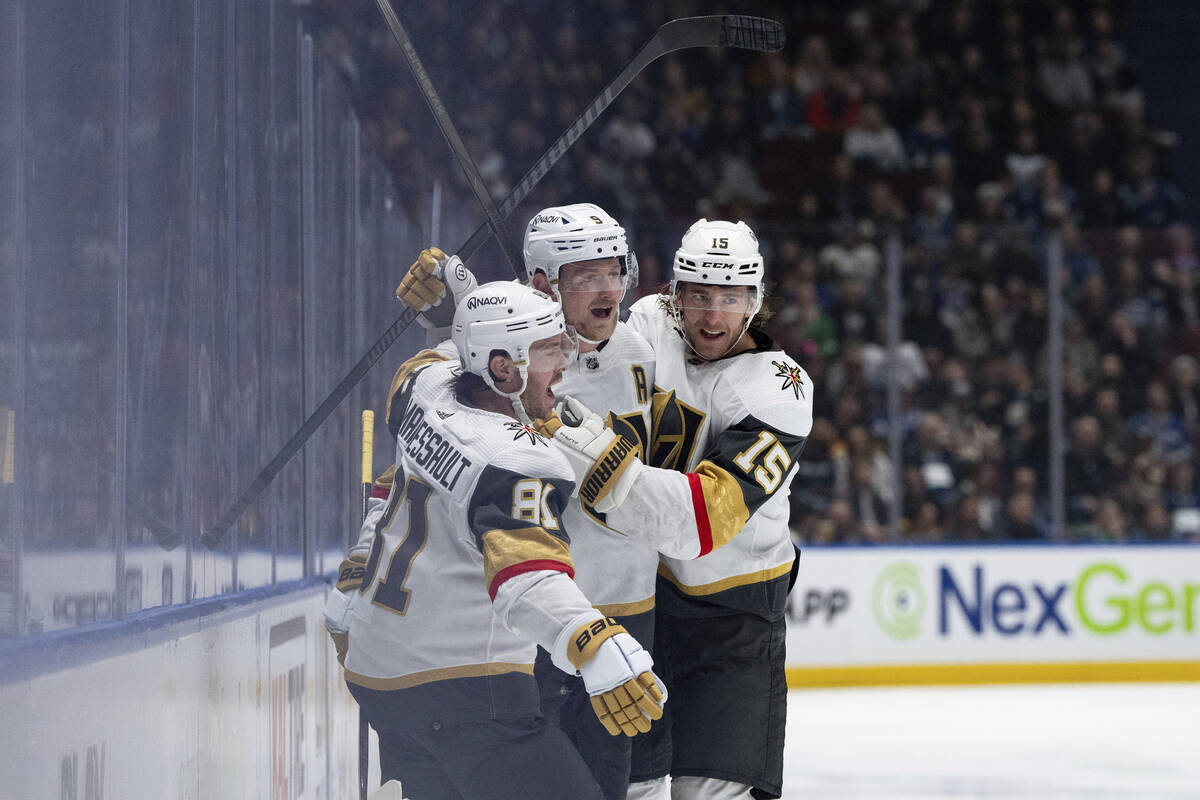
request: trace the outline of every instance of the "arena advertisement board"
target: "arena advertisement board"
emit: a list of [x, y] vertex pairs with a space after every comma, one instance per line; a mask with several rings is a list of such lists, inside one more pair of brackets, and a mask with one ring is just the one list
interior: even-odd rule
[[788, 680], [794, 686], [890, 683], [996, 682], [1050, 680], [1200, 680], [1200, 549], [1188, 546], [1118, 546], [806, 548], [788, 610]]
[[[319, 583], [242, 607], [214, 601], [210, 614], [191, 618], [183, 606], [180, 621], [155, 629], [133, 621], [102, 642], [106, 655], [95, 659], [72, 651], [68, 659], [19, 675], [0, 675], [0, 705], [5, 715], [0, 730], [0, 798], [178, 798], [182, 800], [250, 796], [280, 800], [357, 797], [357, 709], [341, 678], [341, 671], [320, 620], [326, 588]], [[377, 762], [373, 761], [372, 778], [377, 782]]]

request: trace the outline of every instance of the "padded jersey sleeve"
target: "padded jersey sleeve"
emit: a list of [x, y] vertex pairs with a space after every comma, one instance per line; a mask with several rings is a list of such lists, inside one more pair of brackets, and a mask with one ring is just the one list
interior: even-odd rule
[[[616, 529], [645, 536], [662, 554], [682, 560], [705, 555], [730, 541], [761, 506], [777, 492], [786, 489], [811, 427], [812, 415], [811, 401], [802, 392], [766, 403], [752, 401], [744, 405], [747, 414], [716, 436], [695, 468], [687, 474], [649, 466], [641, 471], [628, 498], [619, 508], [608, 513], [608, 524]], [[808, 380], [801, 370], [797, 374], [798, 380]], [[726, 391], [735, 391], [730, 384]]]
[[574, 571], [567, 534], [561, 522], [563, 510], [573, 491], [573, 482], [567, 478], [534, 477], [524, 470], [515, 470], [491, 463], [481, 474], [467, 511], [471, 537], [483, 555], [486, 585], [498, 618], [513, 631], [525, 634], [549, 651], [563, 627], [581, 613], [588, 611], [592, 606], [573, 581]]

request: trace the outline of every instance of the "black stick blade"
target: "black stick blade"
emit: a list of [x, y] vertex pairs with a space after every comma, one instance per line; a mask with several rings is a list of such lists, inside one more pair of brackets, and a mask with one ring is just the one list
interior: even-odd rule
[[720, 46], [741, 48], [764, 52], [776, 52], [782, 49], [786, 41], [786, 36], [783, 26], [777, 21], [760, 17], [741, 15], [723, 15], [720, 39]]

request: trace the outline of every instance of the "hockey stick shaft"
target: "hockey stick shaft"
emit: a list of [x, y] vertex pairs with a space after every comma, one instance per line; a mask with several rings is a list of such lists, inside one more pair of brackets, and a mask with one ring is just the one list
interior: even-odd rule
[[430, 109], [441, 132], [454, 154], [467, 179], [472, 191], [487, 217], [487, 224], [494, 233], [515, 275], [519, 278], [524, 276], [523, 256], [517, 249], [508, 235], [504, 217], [496, 206], [482, 179], [477, 166], [465, 146], [423, 65], [407, 32], [396, 15], [389, 0], [375, 0], [401, 51]]
[[[361, 441], [361, 520], [366, 521], [373, 482], [373, 451], [374, 411], [365, 408], [361, 415], [362, 428]], [[369, 732], [367, 719], [361, 706], [358, 714], [359, 758], [358, 764], [359, 778], [359, 800], [368, 800], [369, 746]]]
[[[500, 215], [507, 216], [522, 202], [541, 179], [586, 131], [629, 83], [653, 61], [667, 53], [682, 49], [707, 46], [723, 46], [771, 52], [781, 49], [784, 43], [784, 33], [781, 25], [773, 20], [737, 15], [684, 18], [665, 23], [611, 82], [600, 91], [585, 110], [535, 163], [499, 206]], [[229, 528], [283, 468], [323, 422], [417, 317], [419, 313], [407, 307], [285, 444], [209, 530], [202, 534], [202, 542], [211, 550], [221, 541]], [[490, 224], [484, 224], [455, 252], [465, 260], [484, 244], [491, 232]]]

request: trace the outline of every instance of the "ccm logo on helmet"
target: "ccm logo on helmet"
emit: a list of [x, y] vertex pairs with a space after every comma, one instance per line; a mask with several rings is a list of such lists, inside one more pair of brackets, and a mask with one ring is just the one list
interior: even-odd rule
[[702, 262], [701, 267], [702, 269], [707, 268], [735, 268], [734, 264], [726, 262]]
[[472, 297], [467, 300], [467, 305], [468, 309], [473, 310], [481, 306], [495, 306], [507, 303], [507, 298], [503, 296], [485, 296], [483, 297]]

